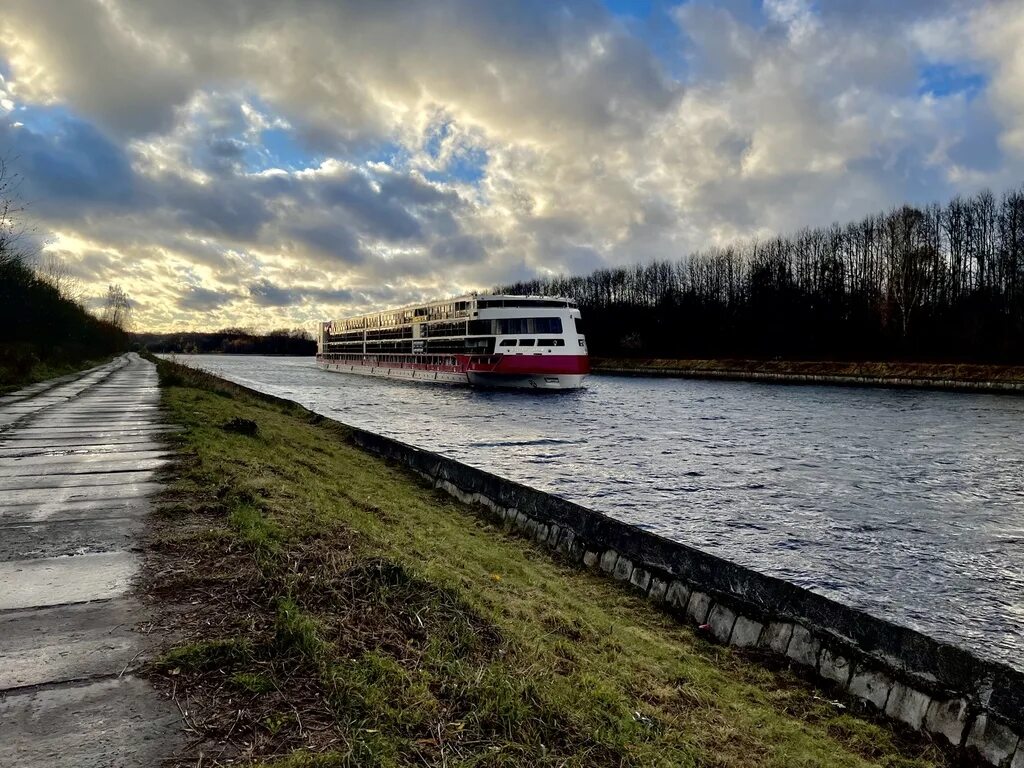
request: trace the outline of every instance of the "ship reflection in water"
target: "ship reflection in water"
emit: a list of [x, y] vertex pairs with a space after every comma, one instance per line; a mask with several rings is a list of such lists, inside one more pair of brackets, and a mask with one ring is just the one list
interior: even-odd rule
[[586, 388], [557, 397], [387, 381], [319, 371], [312, 358], [178, 356], [182, 360], [257, 389], [294, 400], [322, 414], [423, 447], [572, 500], [669, 537], [801, 585], [838, 600], [1019, 667], [1024, 663], [1024, 466], [1024, 399], [1002, 396], [661, 379], [590, 377]]

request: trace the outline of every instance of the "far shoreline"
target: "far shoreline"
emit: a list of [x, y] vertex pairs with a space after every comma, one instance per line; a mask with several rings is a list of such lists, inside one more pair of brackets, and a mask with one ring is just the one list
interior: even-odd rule
[[[727, 359], [619, 358], [591, 357], [591, 375], [702, 379], [783, 384], [931, 390], [936, 391], [1024, 395], [1024, 365], [1009, 365], [961, 363], [810, 361]], [[308, 357], [312, 359], [315, 355], [257, 352], [231, 352], [219, 350], [207, 352], [166, 352], [154, 353], [171, 358], [180, 355], [210, 355], [234, 357], [262, 356], [277, 357]]]
[[599, 375], [640, 376], [748, 381], [771, 383], [936, 390], [943, 391], [1024, 395], [1024, 366], [949, 363], [808, 361], [721, 359], [608, 358], [593, 357], [591, 361], [592, 374]]

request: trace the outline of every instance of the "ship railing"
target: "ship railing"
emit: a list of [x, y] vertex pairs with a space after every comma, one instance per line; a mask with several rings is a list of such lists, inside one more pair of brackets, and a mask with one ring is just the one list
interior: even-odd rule
[[465, 370], [464, 364], [460, 362], [459, 356], [452, 354], [441, 355], [407, 354], [324, 353], [317, 356], [318, 360], [326, 362], [343, 363], [365, 367], [382, 367], [412, 370], [424, 370], [444, 372], [461, 373]]

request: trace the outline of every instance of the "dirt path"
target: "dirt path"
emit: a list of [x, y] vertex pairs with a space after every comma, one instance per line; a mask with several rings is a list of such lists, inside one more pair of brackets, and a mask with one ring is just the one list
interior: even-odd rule
[[159, 435], [168, 430], [160, 413], [155, 367], [131, 353], [85, 373], [42, 383], [0, 398], [0, 766], [153, 766], [173, 752], [181, 737], [180, 712], [134, 673], [148, 649], [147, 635], [135, 629], [149, 619], [144, 607], [128, 593], [140, 564], [135, 542], [158, 486], [154, 472], [169, 460]]

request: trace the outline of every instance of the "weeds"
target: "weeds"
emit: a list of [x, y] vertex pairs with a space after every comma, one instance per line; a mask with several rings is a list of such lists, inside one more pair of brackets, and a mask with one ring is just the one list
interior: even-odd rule
[[247, 640], [240, 638], [226, 638], [228, 639], [206, 640], [175, 647], [163, 655], [155, 664], [159, 669], [177, 671], [203, 671], [220, 668], [229, 668], [252, 660], [254, 656], [252, 644]]

